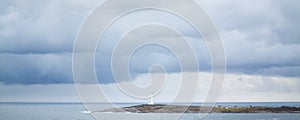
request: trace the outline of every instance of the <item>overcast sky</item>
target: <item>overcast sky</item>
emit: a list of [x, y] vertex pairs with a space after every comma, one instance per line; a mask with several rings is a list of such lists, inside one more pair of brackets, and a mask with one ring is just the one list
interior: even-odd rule
[[[203, 8], [215, 23], [221, 34], [224, 44], [227, 61], [227, 73], [224, 89], [220, 99], [222, 101], [300, 101], [300, 77], [300, 22], [300, 0], [237, 0], [199, 0]], [[79, 101], [73, 86], [72, 67], [72, 52], [73, 46], [76, 36], [81, 24], [88, 15], [103, 0], [51, 0], [47, 1], [25, 0], [10, 0], [8, 1], [0, 0], [0, 101]], [[168, 72], [168, 76], [175, 79], [180, 72], [180, 68], [175, 56], [170, 51], [154, 46], [149, 46], [133, 55], [131, 61], [130, 71], [136, 81], [140, 81], [144, 80], [150, 66], [154, 64], [162, 64]], [[103, 41], [103, 46], [99, 46], [96, 56], [96, 63], [97, 75], [110, 97], [116, 101], [117, 98], [125, 98], [118, 101], [132, 100], [115, 89], [115, 83], [112, 76], [109, 59], [110, 54], [108, 46], [113, 45], [113, 43]], [[157, 27], [145, 27], [134, 31], [125, 37], [132, 42], [149, 38], [168, 41], [178, 39], [166, 30], [161, 28], [158, 32]], [[202, 40], [190, 41], [197, 51], [197, 54], [200, 65], [200, 70], [191, 69], [182, 72], [189, 75], [200, 74], [205, 82], [210, 68], [209, 55]], [[174, 79], [162, 94], [155, 99], [159, 101], [168, 101], [170, 97], [164, 98], [163, 96], [172, 93], [177, 90], [176, 86], [177, 82]], [[121, 3], [120, 5], [110, 9], [108, 13], [122, 7]], [[184, 49], [180, 50], [181, 43], [171, 43], [178, 46], [179, 50], [184, 54]], [[195, 39], [195, 34], [191, 33], [188, 37]], [[166, 20], [176, 22], [175, 18], [170, 18]], [[202, 93], [198, 98], [199, 102], [203, 98]], [[130, 47], [131, 43], [129, 42], [124, 45]], [[178, 26], [183, 25], [178, 22]]]

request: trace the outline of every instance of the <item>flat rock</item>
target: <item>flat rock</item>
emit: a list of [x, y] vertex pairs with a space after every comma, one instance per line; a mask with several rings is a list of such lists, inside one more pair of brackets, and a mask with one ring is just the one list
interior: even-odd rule
[[[142, 104], [144, 105], [130, 106], [131, 107], [116, 108], [103, 110], [97, 112], [105, 112], [122, 113], [126, 112], [135, 113], [202, 113], [205, 111], [200, 111], [202, 107], [202, 109], [209, 110], [210, 108], [206, 106], [189, 106], [173, 105], [153, 104], [155, 105]], [[210, 112], [217, 113], [300, 113], [300, 107], [290, 107], [286, 106], [278, 107], [263, 107], [259, 106], [251, 107], [236, 107], [238, 106], [232, 107], [224, 107], [218, 106], [220, 107], [213, 107]]]

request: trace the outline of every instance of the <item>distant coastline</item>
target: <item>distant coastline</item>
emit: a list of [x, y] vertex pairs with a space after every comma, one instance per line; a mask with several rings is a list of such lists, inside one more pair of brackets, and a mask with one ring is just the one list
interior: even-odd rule
[[[292, 107], [300, 107], [300, 102], [217, 102], [216, 104], [218, 107], [218, 105], [226, 107], [234, 106], [249, 107], [250, 105], [255, 106], [275, 107], [287, 106]], [[110, 103], [102, 102], [92, 102], [88, 103], [76, 102], [19, 102], [1, 101], [0, 104], [112, 104], [116, 105], [125, 104], [130, 106], [137, 105], [146, 104], [143, 102], [114, 102]], [[198, 102], [190, 103], [180, 102], [178, 103], [171, 103], [174, 105], [184, 105], [199, 106], [202, 104], [209, 104], [211, 103], [206, 103]], [[171, 104], [168, 102], [157, 102], [157, 104]]]
[[[96, 112], [101, 112], [120, 113], [169, 113], [203, 113], [200, 110], [201, 107], [205, 109], [209, 109], [209, 107], [205, 106], [194, 106], [174, 105], [156, 104], [152, 105], [146, 104], [141, 104], [143, 105], [139, 105], [126, 107], [108, 109]], [[213, 107], [211, 111], [213, 113], [300, 113], [300, 107], [283, 106], [279, 107], [275, 107], [257, 106], [242, 107], [236, 106], [232, 106], [228, 107], [218, 105], [220, 106]]]

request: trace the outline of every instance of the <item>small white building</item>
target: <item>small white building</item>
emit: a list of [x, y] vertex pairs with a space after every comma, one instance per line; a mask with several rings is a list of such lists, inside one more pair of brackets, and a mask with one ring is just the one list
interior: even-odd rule
[[151, 97], [149, 102], [146, 104], [150, 105], [154, 105], [153, 98]]

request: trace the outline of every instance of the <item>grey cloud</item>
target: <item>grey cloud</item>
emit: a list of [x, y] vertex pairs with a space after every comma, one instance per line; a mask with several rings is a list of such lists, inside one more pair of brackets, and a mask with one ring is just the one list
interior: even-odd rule
[[[26, 84], [71, 83], [71, 58], [70, 54], [77, 31], [90, 10], [91, 10], [103, 1], [94, 0], [84, 1], [80, 0], [70, 1], [51, 0], [46, 2], [30, 0], [13, 0], [11, 1], [0, 1], [0, 62], [1, 68], [0, 75], [0, 81], [9, 84], [19, 83]], [[298, 1], [276, 1], [272, 0], [236, 1], [229, 0], [223, 1], [210, 1], [202, 1], [203, 6], [221, 31], [223, 38], [227, 57], [228, 69], [229, 73], [239, 73], [256, 74], [272, 76], [286, 76], [299, 77], [300, 65], [300, 60], [299, 53], [300, 49], [298, 32], [300, 27], [299, 6]], [[136, 75], [147, 72], [147, 67], [156, 62], [165, 64], [168, 68], [170, 72], [180, 72], [178, 65], [172, 56], [167, 51], [153, 51], [149, 49], [138, 55], [134, 56], [136, 59], [131, 72]], [[149, 38], [156, 39], [167, 40], [171, 41], [177, 38], [163, 30], [150, 29], [148, 32], [136, 32], [128, 36], [129, 41], [126, 46], [131, 47], [131, 42], [137, 41]], [[100, 53], [97, 67], [98, 77], [106, 83], [112, 82], [113, 78], [110, 72], [110, 61], [106, 61], [110, 55], [104, 46], [104, 52]], [[191, 42], [198, 54], [201, 70], [210, 71], [210, 59], [204, 44], [193, 34], [186, 36], [195, 39]], [[117, 6], [107, 10], [107, 17], [111, 13], [119, 10], [118, 8], [125, 7], [121, 3]], [[182, 52], [179, 54], [186, 54], [184, 49], [182, 49], [180, 44], [173, 42], [168, 42], [171, 44], [176, 44]], [[148, 56], [152, 54], [156, 54], [151, 60]], [[44, 70], [47, 65], [49, 70]], [[43, 77], [42, 71], [46, 71]], [[45, 81], [41, 81], [37, 79], [45, 79]], [[187, 32], [190, 29], [185, 28]]]
[[80, 1], [80, 0], [69, 2], [71, 1], [63, 1], [57, 0], [45, 1], [25, 0], [27, 1], [19, 0], [13, 0], [8, 2], [4, 2], [1, 6], [0, 11], [2, 11], [0, 14], [0, 52], [5, 53], [16, 53], [20, 54], [27, 53], [48, 53], [71, 52], [72, 50], [74, 40], [81, 23], [84, 19], [88, 12], [95, 6], [91, 2], [98, 3], [94, 1]]
[[300, 63], [299, 51], [299, 46], [300, 38], [298, 33], [300, 26], [299, 22], [300, 18], [296, 16], [300, 13], [298, 1], [293, 0], [289, 1], [280, 1], [268, 0], [262, 1], [258, 0], [248, 1], [239, 1], [227, 0], [223, 1], [201, 1], [209, 14], [216, 23], [216, 24], [221, 30], [225, 46], [228, 63], [228, 72], [241, 72], [249, 74], [255, 74], [279, 76], [299, 76], [299, 67]]
[[9, 54], [0, 54], [0, 81], [5, 84], [43, 84], [66, 83], [72, 83], [73, 81], [72, 77], [71, 62], [71, 58], [70, 54], [27, 54], [23, 55]]
[[223, 1], [205, 1], [204, 6], [208, 9], [207, 11], [212, 17], [220, 27], [226, 31], [230, 31], [237, 30], [248, 35], [250, 41], [254, 41], [274, 43], [283, 43], [288, 44], [299, 43], [299, 36], [296, 32], [300, 26], [298, 22], [300, 18], [296, 16], [298, 15], [300, 10], [298, 6], [299, 1], [293, 0], [286, 1], [272, 0], [266, 0], [262, 1], [260, 0], [246, 1], [242, 1], [227, 0]]

